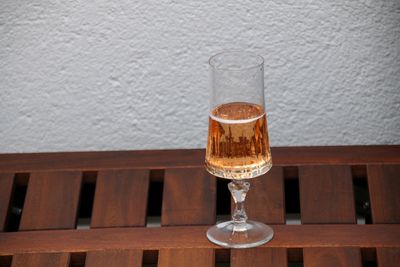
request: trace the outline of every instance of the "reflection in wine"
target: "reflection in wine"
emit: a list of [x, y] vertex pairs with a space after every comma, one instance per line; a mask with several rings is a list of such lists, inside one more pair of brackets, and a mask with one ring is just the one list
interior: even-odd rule
[[209, 122], [209, 130], [206, 157], [206, 166], [208, 171], [215, 175], [223, 178], [236, 179], [244, 179], [256, 177], [265, 173], [272, 167], [265, 113], [263, 107], [258, 105], [244, 102], [235, 102], [221, 105], [213, 109], [210, 115]]

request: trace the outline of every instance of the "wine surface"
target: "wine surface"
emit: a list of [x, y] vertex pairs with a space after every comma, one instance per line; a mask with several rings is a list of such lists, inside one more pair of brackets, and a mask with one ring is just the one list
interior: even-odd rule
[[219, 177], [231, 179], [245, 179], [257, 177], [267, 172], [272, 166], [268, 137], [266, 117], [263, 107], [255, 104], [240, 102], [234, 102], [220, 105], [210, 112], [208, 139], [206, 153], [206, 167], [209, 172]]

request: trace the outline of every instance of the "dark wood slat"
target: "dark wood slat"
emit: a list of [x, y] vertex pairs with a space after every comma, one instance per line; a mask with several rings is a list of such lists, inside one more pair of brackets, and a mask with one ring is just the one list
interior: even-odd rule
[[[368, 165], [367, 167], [369, 191], [371, 204], [372, 217], [373, 223], [400, 223], [400, 165]], [[400, 261], [400, 249], [396, 248], [377, 248], [377, 257], [379, 266], [389, 267], [398, 265]]]
[[[192, 225], [211, 224], [215, 223], [216, 217], [216, 178], [207, 173], [204, 168], [198, 168], [194, 169], [167, 169], [165, 173], [161, 225]], [[158, 266], [214, 266], [215, 251], [211, 249], [160, 249], [159, 256]]]
[[127, 266], [137, 267], [142, 266], [142, 250], [108, 250], [106, 251], [91, 251], [87, 253], [85, 264], [85, 267], [122, 267]]
[[10, 203], [11, 196], [13, 187], [14, 175], [13, 173], [0, 173], [0, 232], [4, 230]]
[[304, 266], [307, 267], [362, 267], [360, 250], [356, 248], [308, 248], [303, 251], [304, 257]]
[[301, 217], [302, 223], [356, 223], [356, 217], [352, 181], [351, 170], [349, 166], [304, 166], [299, 168], [300, 203], [301, 205]]
[[[189, 149], [187, 150], [121, 151], [103, 152], [75, 152], [8, 154], [0, 154], [0, 172], [25, 172], [49, 170], [83, 170], [118, 169], [156, 169], [173, 168], [204, 167], [204, 149]], [[400, 163], [400, 145], [393, 146], [355, 146], [311, 147], [275, 147], [271, 149], [275, 166], [282, 165], [304, 165], [327, 164], [349, 164], [356, 165], [372, 163]]]
[[[284, 184], [283, 171], [282, 167], [273, 167], [267, 174], [250, 180], [251, 186], [246, 198], [246, 213], [251, 220], [263, 222], [269, 224], [285, 224]], [[233, 203], [230, 207], [234, 208]]]
[[195, 169], [167, 169], [165, 173], [162, 212], [162, 225], [195, 225], [214, 224], [216, 219], [216, 178], [207, 173], [204, 168], [197, 168]]
[[287, 253], [286, 249], [280, 248], [276, 249], [268, 248], [254, 248], [250, 249], [231, 249], [231, 267], [245, 267], [249, 266], [256, 267], [273, 267], [277, 266], [282, 267], [287, 267]]
[[[145, 170], [110, 170], [106, 171], [101, 171], [98, 173], [91, 225], [92, 228], [116, 227], [135, 226], [144, 226], [146, 222], [146, 217], [147, 201], [149, 182], [149, 171]], [[92, 251], [87, 254], [85, 266], [142, 266], [142, 250], [108, 250], [106, 251]]]
[[378, 266], [381, 267], [398, 267], [400, 263], [400, 248], [381, 248], [377, 249], [377, 256]]
[[47, 266], [56, 267], [68, 267], [69, 265], [70, 257], [68, 253], [38, 253], [34, 254], [31, 253], [27, 254], [17, 254], [13, 256], [12, 263], [12, 267], [43, 267]]
[[81, 185], [81, 172], [40, 172], [32, 173], [29, 180], [25, 202], [20, 224], [20, 230], [55, 229], [66, 229], [75, 227], [77, 216], [77, 211]]
[[91, 225], [92, 228], [101, 227], [112, 227], [135, 226], [144, 226], [146, 222], [147, 199], [149, 183], [149, 171], [143, 170], [111, 170], [107, 171], [99, 171], [97, 179]]
[[[76, 252], [115, 249], [133, 249], [154, 250], [166, 248], [219, 248], [207, 240], [205, 234], [209, 226], [169, 226], [171, 227], [148, 228], [139, 228], [135, 227], [125, 228], [101, 228], [86, 230], [56, 230], [38, 231], [4, 232], [0, 233], [0, 256], [5, 256], [17, 253], [34, 252]], [[356, 225], [341, 224], [335, 225], [324, 224], [320, 225], [274, 225], [275, 236], [273, 240], [262, 247], [283, 248], [338, 247], [362, 247], [366, 248], [381, 247], [393, 247], [400, 248], [400, 228], [398, 224]]]
[[[356, 218], [351, 171], [350, 166], [304, 166], [299, 168], [300, 202], [301, 200], [301, 215], [302, 223], [356, 223]], [[303, 250], [304, 256], [304, 266], [345, 266], [354, 267], [361, 266], [361, 252], [359, 248], [341, 248], [306, 248]]]
[[368, 180], [370, 196], [372, 216], [373, 223], [400, 223], [400, 165], [368, 165], [367, 169], [368, 175]]
[[191, 249], [185, 248], [187, 249], [164, 249], [160, 250], [159, 255], [158, 267], [167, 267], [171, 266], [178, 267], [188, 267], [186, 266], [195, 267], [204, 267], [208, 266], [210, 267], [214, 266], [215, 256], [213, 250], [207, 249]]
[[[274, 166], [268, 173], [260, 177], [250, 180], [251, 184], [250, 190], [246, 198], [246, 212], [251, 220], [260, 221], [269, 224], [285, 224], [284, 191], [284, 180], [282, 167], [278, 167]], [[252, 249], [233, 249], [231, 252], [231, 266], [287, 266], [287, 254], [286, 249], [275, 249], [256, 248]], [[235, 206], [231, 204], [232, 208]]]

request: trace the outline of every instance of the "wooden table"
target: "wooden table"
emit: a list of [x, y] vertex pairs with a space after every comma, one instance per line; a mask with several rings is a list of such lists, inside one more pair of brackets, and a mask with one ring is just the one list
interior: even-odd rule
[[[231, 202], [226, 180], [218, 179], [206, 173], [203, 166], [204, 150], [181, 150], [17, 154], [0, 154], [0, 266], [143, 266], [230, 266], [277, 266], [400, 266], [400, 146], [353, 146], [349, 147], [300, 147], [272, 149], [274, 166], [268, 174], [252, 180], [247, 202], [248, 217], [273, 225], [275, 236], [270, 243], [254, 249], [234, 250], [220, 248], [208, 242], [205, 236], [206, 229], [220, 218], [225, 218], [230, 212]], [[85, 221], [90, 222], [90, 229], [82, 229]], [[157, 217], [160, 221], [161, 227], [157, 227]]]

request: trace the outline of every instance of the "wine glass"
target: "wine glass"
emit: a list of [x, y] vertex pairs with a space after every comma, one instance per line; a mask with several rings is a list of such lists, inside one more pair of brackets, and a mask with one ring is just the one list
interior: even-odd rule
[[235, 204], [232, 220], [220, 223], [208, 229], [207, 236], [210, 241], [221, 246], [231, 248], [247, 248], [259, 246], [271, 240], [273, 236], [273, 230], [268, 226], [262, 223], [248, 220], [244, 207], [245, 198], [250, 186], [247, 180], [264, 174], [269, 171], [272, 166], [264, 104], [264, 59], [260, 56], [246, 52], [233, 51], [220, 53], [211, 57], [209, 61], [211, 72], [211, 98], [209, 120], [209, 128], [205, 162], [206, 170], [215, 176], [232, 180], [228, 185]]

